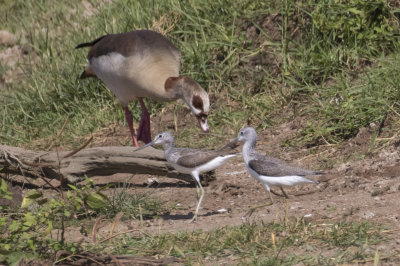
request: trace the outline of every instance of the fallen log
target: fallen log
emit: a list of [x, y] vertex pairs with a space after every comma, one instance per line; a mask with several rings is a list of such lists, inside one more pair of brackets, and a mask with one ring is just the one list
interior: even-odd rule
[[62, 152], [34, 151], [12, 146], [0, 145], [0, 173], [5, 173], [19, 175], [34, 178], [42, 177], [48, 179], [58, 179], [62, 184], [79, 182], [83, 180], [85, 176], [89, 177], [100, 176], [108, 176], [117, 173], [146, 174], [163, 176], [193, 182], [193, 178], [189, 175], [180, 174], [171, 167], [165, 159], [163, 151], [155, 149], [151, 147], [134, 153], [134, 147], [99, 147], [91, 148], [70, 152], [66, 151]]

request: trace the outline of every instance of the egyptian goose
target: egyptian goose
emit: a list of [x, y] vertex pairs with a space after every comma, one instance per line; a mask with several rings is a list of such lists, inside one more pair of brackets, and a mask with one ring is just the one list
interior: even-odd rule
[[[135, 146], [138, 147], [138, 139], [148, 144], [151, 140], [150, 125], [150, 116], [143, 101], [143, 97], [163, 101], [170, 101], [180, 98], [184, 100], [198, 120], [202, 131], [209, 132], [207, 118], [209, 111], [209, 97], [205, 90], [192, 78], [185, 76], [179, 76], [179, 71], [181, 55], [178, 49], [167, 39], [159, 33], [149, 30], [136, 30], [126, 33], [105, 35], [91, 42], [79, 44], [76, 48], [91, 47], [88, 54], [86, 67], [79, 78], [96, 77], [100, 78], [119, 100], [125, 112], [125, 116]], [[130, 101], [139, 100], [141, 107], [142, 113], [137, 134], [133, 128], [133, 121], [132, 114], [128, 107]]]

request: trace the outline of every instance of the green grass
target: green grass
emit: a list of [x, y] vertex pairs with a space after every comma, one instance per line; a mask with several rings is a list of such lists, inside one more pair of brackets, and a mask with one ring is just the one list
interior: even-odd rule
[[[182, 74], [189, 75], [199, 81], [209, 92], [213, 100], [210, 124], [217, 136], [229, 134], [235, 135], [237, 130], [248, 123], [262, 129], [291, 118], [292, 114], [281, 117], [281, 107], [292, 106], [311, 118], [304, 134], [307, 142], [317, 144], [321, 136], [333, 142], [340, 142], [354, 135], [360, 127], [399, 111], [396, 82], [391, 84], [389, 98], [382, 89], [386, 82], [397, 78], [394, 70], [389, 72], [391, 65], [383, 68], [379, 65], [394, 59], [399, 50], [397, 10], [393, 7], [394, 2], [352, 0], [347, 3], [305, 0], [296, 2], [291, 1], [247, 2], [226, 0], [185, 2], [171, 0], [167, 1], [93, 2], [93, 16], [85, 16], [81, 1], [62, 1], [56, 4], [50, 0], [36, 1], [5, 1], [0, 21], [5, 29], [19, 34], [18, 44], [32, 47], [23, 65], [24, 76], [13, 83], [10, 90], [0, 91], [0, 102], [4, 107], [1, 119], [1, 142], [13, 145], [36, 146], [45, 139], [56, 136], [66, 119], [70, 119], [59, 142], [65, 145], [78, 146], [75, 140], [115, 121], [123, 123], [123, 114], [117, 100], [99, 80], [77, 80], [83, 68], [87, 51], [74, 49], [76, 44], [93, 39], [106, 33], [122, 32], [138, 28], [154, 28], [164, 32], [182, 51]], [[274, 39], [270, 32], [262, 27], [266, 17], [276, 17], [275, 22], [269, 26], [280, 34]], [[246, 28], [253, 26], [259, 31], [257, 38], [246, 38]], [[256, 65], [251, 61], [257, 56], [275, 60], [275, 66], [266, 61]], [[380, 80], [368, 82], [364, 75], [378, 72]], [[337, 96], [344, 100], [337, 107], [330, 104]], [[150, 109], [153, 114], [162, 104], [152, 104]], [[211, 146], [218, 142], [216, 138], [203, 145]], [[134, 108], [134, 115], [137, 120], [140, 114], [138, 108]], [[371, 97], [379, 97], [377, 102], [371, 106]], [[186, 130], [193, 131], [196, 126], [194, 122]], [[374, 86], [380, 89], [380, 93], [370, 90]], [[336, 116], [336, 110], [348, 108]], [[332, 117], [330, 122], [325, 120], [321, 116]], [[178, 131], [178, 137], [189, 135]], [[347, 116], [348, 112], [361, 114]], [[384, 104], [392, 108], [383, 108]]]
[[163, 214], [172, 210], [172, 206], [167, 206], [167, 204], [160, 199], [153, 197], [150, 193], [133, 191], [135, 192], [130, 192], [133, 188], [126, 183], [123, 183], [122, 185], [115, 187], [114, 185], [113, 189], [108, 197], [107, 201], [105, 201], [105, 205], [102, 209], [98, 211], [98, 215], [104, 214], [106, 218], [113, 219], [118, 213], [122, 212], [123, 214], [122, 219], [153, 219]]
[[187, 264], [206, 263], [228, 260], [232, 263], [264, 265], [290, 265], [302, 262], [307, 265], [312, 265], [350, 263], [369, 261], [374, 258], [376, 245], [384, 243], [386, 238], [383, 229], [369, 223], [354, 223], [350, 222], [328, 223], [307, 223], [302, 220], [285, 224], [280, 222], [264, 224], [248, 223], [234, 227], [226, 227], [206, 232], [200, 230], [192, 232], [177, 232], [158, 235], [143, 233], [141, 237], [135, 237], [124, 235], [116, 239], [112, 239], [102, 245], [91, 245], [85, 249], [94, 252], [99, 251], [117, 254], [129, 254], [137, 256], [155, 256], [159, 257], [172, 256], [179, 258]]
[[313, 145], [318, 144], [326, 144], [325, 141], [336, 144], [357, 134], [359, 129], [375, 122], [377, 132], [382, 130], [381, 126], [385, 121], [388, 127], [398, 127], [397, 120], [399, 116], [398, 110], [399, 106], [398, 102], [400, 98], [400, 79], [396, 73], [399, 73], [400, 69], [397, 63], [400, 57], [400, 53], [394, 53], [390, 55], [376, 59], [374, 66], [368, 67], [358, 73], [356, 78], [350, 73], [342, 73], [337, 75], [332, 83], [328, 85], [318, 85], [309, 88], [313, 93], [310, 104], [304, 109], [304, 113], [313, 115], [315, 119], [309, 120], [296, 140]]

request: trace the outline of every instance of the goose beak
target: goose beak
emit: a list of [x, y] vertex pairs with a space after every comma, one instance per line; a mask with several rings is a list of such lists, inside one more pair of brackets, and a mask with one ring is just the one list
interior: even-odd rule
[[207, 119], [206, 117], [197, 117], [198, 121], [202, 131], [206, 133], [209, 133], [209, 128], [208, 124]]
[[144, 149], [150, 146], [154, 145], [154, 141], [152, 141], [147, 144], [139, 148], [134, 150], [134, 152], [136, 152]]

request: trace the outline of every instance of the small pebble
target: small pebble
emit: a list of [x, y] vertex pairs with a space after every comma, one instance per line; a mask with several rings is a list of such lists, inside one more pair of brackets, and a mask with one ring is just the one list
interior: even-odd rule
[[14, 44], [16, 39], [15, 36], [11, 33], [5, 30], [0, 30], [0, 43], [3, 44], [8, 45], [10, 46]]
[[159, 183], [157, 178], [147, 178], [147, 182], [150, 184], [157, 183]]
[[376, 215], [372, 212], [369, 212], [365, 214], [365, 217], [369, 219], [374, 217]]
[[224, 208], [217, 210], [218, 213], [222, 213], [229, 212]]

